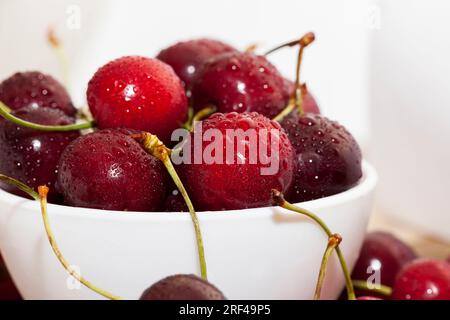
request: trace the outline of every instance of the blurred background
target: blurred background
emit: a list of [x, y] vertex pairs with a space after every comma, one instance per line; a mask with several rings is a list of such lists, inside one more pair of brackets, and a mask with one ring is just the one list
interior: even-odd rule
[[[70, 67], [69, 90], [78, 107], [85, 105], [85, 93], [87, 82], [99, 66], [114, 58], [125, 55], [155, 56], [159, 50], [177, 41], [198, 37], [218, 38], [242, 49], [251, 44], [256, 44], [261, 52], [280, 43], [297, 38], [308, 30], [316, 32], [316, 42], [304, 53], [303, 78], [316, 98], [324, 114], [339, 121], [348, 127], [362, 145], [366, 158], [375, 164], [380, 178], [376, 206], [371, 228], [392, 230], [414, 244], [420, 253], [444, 256], [450, 252], [450, 164], [450, 97], [448, 89], [450, 82], [450, 37], [450, 2], [443, 0], [275, 0], [231, 0], [223, 1], [193, 0], [189, 1], [89, 0], [0, 0], [0, 80], [15, 72], [34, 69], [43, 71], [63, 80], [63, 74], [54, 53], [46, 41], [47, 29], [52, 26], [61, 39], [68, 54]], [[296, 50], [285, 50], [269, 57], [284, 75], [294, 78]]]

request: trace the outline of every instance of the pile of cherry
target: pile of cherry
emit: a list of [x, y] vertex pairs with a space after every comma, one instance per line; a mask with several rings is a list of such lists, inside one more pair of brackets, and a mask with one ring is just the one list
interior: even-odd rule
[[[300, 46], [295, 83], [283, 77], [268, 60], [267, 55], [258, 55], [250, 51], [242, 52], [219, 41], [204, 39], [181, 42], [161, 51], [155, 59], [136, 56], [121, 57], [99, 68], [88, 83], [87, 101], [93, 121], [79, 123], [81, 118], [64, 87], [52, 77], [39, 72], [19, 72], [0, 83], [0, 106], [4, 119], [0, 119], [0, 174], [13, 178], [34, 189], [44, 185], [50, 188], [49, 202], [71, 206], [124, 211], [188, 211], [185, 201], [170, 178], [161, 160], [143, 147], [141, 132], [149, 132], [168, 148], [175, 146], [170, 136], [174, 130], [183, 126], [190, 127], [193, 114], [203, 114], [202, 130], [217, 129], [225, 134], [226, 129], [280, 130], [280, 149], [278, 155], [281, 170], [269, 177], [260, 174], [263, 164], [181, 164], [175, 166], [195, 208], [203, 211], [253, 208], [274, 205], [272, 190], [280, 191], [289, 202], [295, 203], [336, 194], [354, 186], [362, 176], [360, 148], [353, 137], [343, 126], [321, 115], [318, 106], [304, 83], [300, 83], [300, 65], [303, 49], [315, 39], [311, 32], [301, 39], [277, 47]], [[448, 264], [437, 260], [413, 262], [402, 266], [414, 257], [410, 249], [389, 236], [376, 234], [368, 236], [355, 272], [359, 280], [365, 280], [366, 265], [378, 258], [382, 264], [381, 283], [394, 287], [394, 299], [449, 299], [450, 273]], [[179, 275], [166, 278], [154, 285], [142, 295], [144, 299], [224, 299], [224, 295], [209, 283], [195, 276]], [[4, 181], [0, 186], [4, 189], [21, 195], [25, 194]], [[95, 129], [87, 133], [81, 129]]]

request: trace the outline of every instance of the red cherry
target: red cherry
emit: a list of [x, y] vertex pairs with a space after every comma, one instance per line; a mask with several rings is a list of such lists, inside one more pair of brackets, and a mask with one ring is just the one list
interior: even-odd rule
[[175, 188], [176, 189], [172, 189], [172, 191], [166, 198], [164, 206], [164, 211], [169, 212], [187, 212], [189, 211], [185, 201], [180, 192]]
[[296, 170], [294, 175], [293, 192], [287, 197], [290, 202], [300, 202], [320, 198], [339, 193], [348, 189], [357, 183], [362, 175], [361, 161], [362, 157], [359, 146], [351, 134], [341, 125], [336, 122], [318, 114], [300, 114], [295, 110], [281, 121], [281, 125], [287, 133], [296, 153]]
[[166, 190], [166, 172], [161, 162], [144, 151], [142, 147], [124, 130], [102, 130], [81, 137], [71, 143], [62, 154], [60, 164], [60, 170], [58, 174], [58, 186], [64, 197], [65, 203], [71, 206], [113, 210], [140, 211], [157, 211], [162, 209], [162, 204]]
[[[360, 254], [352, 273], [352, 279], [365, 281], [377, 271], [380, 277], [380, 284], [391, 287], [394, 285], [395, 278], [402, 267], [407, 263], [413, 260], [417, 257], [413, 249], [390, 233], [377, 231], [379, 232], [371, 232], [367, 234], [361, 249]], [[371, 294], [375, 294], [371, 292], [358, 290], [356, 295]]]
[[20, 293], [18, 291], [5, 266], [1, 256], [0, 257], [0, 300], [22, 300]]
[[236, 51], [233, 47], [220, 41], [209, 39], [197, 39], [178, 43], [177, 43], [163, 50], [158, 54], [157, 58], [171, 66], [182, 81], [186, 88], [190, 88], [193, 80], [196, 76], [199, 70], [204, 64], [208, 60], [224, 53]]
[[[230, 134], [240, 129], [244, 132], [254, 132], [258, 141], [263, 132], [275, 130], [277, 135], [268, 133], [272, 139], [278, 139], [279, 148], [272, 153], [273, 161], [278, 168], [273, 174], [261, 175], [261, 169], [270, 166], [262, 163], [259, 156], [253, 164], [249, 160], [251, 147], [256, 145], [249, 144], [247, 139], [240, 137], [235, 140], [235, 146], [232, 163], [225, 160], [221, 163], [206, 164], [203, 160], [201, 164], [180, 164], [180, 173], [191, 198], [198, 209], [205, 210], [226, 210], [270, 206], [272, 202], [271, 190], [275, 189], [286, 192], [291, 185], [294, 165], [293, 160], [294, 153], [288, 138], [278, 123], [267, 118], [257, 113], [240, 113], [233, 112], [228, 114], [217, 113], [202, 122], [201, 127], [203, 133], [210, 129], [220, 131], [223, 148], [223, 157], [227, 152], [227, 140], [231, 139]], [[204, 154], [211, 142], [203, 141], [201, 149], [195, 149], [194, 132], [189, 138], [185, 146], [191, 147], [192, 153], [200, 153]], [[259, 150], [267, 149], [267, 139], [261, 139]], [[236, 154], [237, 148], [243, 148], [246, 154]], [[238, 158], [244, 162], [238, 163]]]
[[258, 56], [251, 53], [233, 52], [218, 56], [218, 57], [207, 62], [200, 70], [193, 84], [192, 91], [192, 96], [194, 107], [197, 111], [208, 105], [215, 105], [218, 111], [223, 113], [230, 112], [257, 112], [269, 118], [273, 118], [286, 107], [292, 92], [289, 89], [289, 85], [274, 66], [263, 56]]
[[88, 105], [99, 128], [127, 128], [150, 132], [156, 135], [167, 144], [170, 140], [172, 131], [180, 127], [186, 118], [188, 109], [186, 96], [180, 80], [176, 75], [171, 67], [158, 60], [134, 56], [129, 56], [114, 60], [100, 68], [89, 82], [87, 93]]
[[450, 300], [450, 264], [446, 261], [434, 259], [417, 259], [404, 266], [397, 276], [393, 289], [392, 298], [396, 300]]
[[163, 279], [154, 284], [143, 293], [140, 300], [225, 300], [223, 293], [210, 283], [194, 275], [174, 275]]
[[[0, 120], [0, 173], [19, 180], [36, 190], [39, 185], [46, 185], [53, 189], [56, 181], [60, 156], [66, 146], [80, 135], [78, 131], [66, 132], [44, 132], [18, 126], [2, 118]], [[48, 108], [44, 107], [36, 108], [30, 106], [11, 112], [14, 116], [30, 122], [46, 125], [66, 125], [74, 123], [74, 119], [67, 116], [61, 110]], [[1, 187], [8, 191], [24, 196], [24, 193], [9, 185], [0, 183]], [[56, 191], [51, 191], [49, 200], [53, 202], [58, 201]]]
[[59, 82], [50, 76], [37, 71], [30, 72], [19, 72], [6, 79], [0, 83], [0, 100], [13, 110], [15, 110], [32, 105], [33, 106], [47, 107], [59, 109], [70, 116], [74, 116], [76, 111], [66, 90]]

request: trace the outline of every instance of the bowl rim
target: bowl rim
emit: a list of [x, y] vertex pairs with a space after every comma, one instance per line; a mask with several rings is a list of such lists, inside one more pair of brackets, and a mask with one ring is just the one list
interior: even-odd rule
[[[48, 204], [48, 214], [54, 217], [58, 216], [71, 217], [84, 217], [90, 219], [113, 220], [145, 220], [155, 218], [162, 218], [170, 220], [183, 218], [183, 220], [191, 220], [189, 212], [147, 212], [117, 211], [68, 206], [52, 204]], [[360, 197], [366, 195], [374, 189], [378, 180], [377, 174], [375, 168], [363, 159], [362, 166], [363, 176], [357, 184], [351, 188], [343, 192], [323, 198], [302, 202], [297, 204], [310, 210], [315, 210], [338, 205]], [[203, 220], [207, 219], [228, 218], [257, 218], [263, 215], [273, 215], [273, 209], [280, 207], [273, 206], [267, 207], [218, 211], [201, 211], [197, 212], [198, 217]], [[0, 188], [0, 204], [7, 203], [13, 207], [19, 207], [32, 211], [41, 210], [37, 201], [24, 198], [10, 193]]]

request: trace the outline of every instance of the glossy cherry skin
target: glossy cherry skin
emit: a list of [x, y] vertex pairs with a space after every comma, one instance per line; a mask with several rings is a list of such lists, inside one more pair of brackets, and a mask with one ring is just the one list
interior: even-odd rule
[[19, 72], [6, 79], [0, 83], [0, 100], [13, 110], [15, 110], [32, 105], [35, 106], [54, 108], [59, 109], [69, 116], [74, 116], [77, 110], [73, 105], [71, 100], [65, 88], [56, 80], [52, 77], [37, 71]]
[[109, 210], [132, 211], [161, 211], [166, 189], [166, 172], [161, 162], [144, 151], [140, 144], [130, 137], [126, 130], [101, 130], [83, 136], [74, 141], [69, 145], [61, 156], [60, 169], [58, 176], [58, 186], [67, 205], [78, 207], [84, 207]]
[[308, 113], [301, 115], [295, 110], [282, 120], [281, 125], [287, 133], [296, 153], [296, 167], [292, 192], [287, 198], [292, 202], [301, 202], [320, 198], [339, 193], [348, 189], [355, 185], [363, 175], [361, 166], [362, 156], [359, 146], [351, 134], [341, 125], [321, 115]]
[[154, 284], [143, 293], [140, 300], [224, 300], [226, 299], [222, 292], [208, 282], [194, 275], [174, 275], [163, 279]]
[[207, 61], [224, 53], [237, 51], [236, 49], [225, 43], [216, 40], [203, 38], [205, 39], [196, 39], [177, 43], [163, 50], [158, 54], [157, 58], [171, 66], [182, 81], [186, 89], [190, 88], [193, 80], [196, 76], [199, 70], [205, 63]]
[[259, 56], [251, 53], [233, 52], [218, 56], [217, 58], [210, 60], [200, 70], [192, 87], [192, 98], [194, 109], [199, 110], [208, 105], [215, 105], [218, 111], [223, 113], [230, 112], [257, 112], [269, 118], [273, 118], [286, 107], [290, 97], [289, 84], [281, 75], [278, 71], [264, 56]]
[[435, 259], [417, 259], [405, 265], [398, 274], [393, 288], [392, 299], [399, 300], [450, 300], [450, 264], [446, 261]]
[[21, 300], [22, 298], [9, 274], [3, 261], [1, 255], [0, 257], [0, 301], [3, 300]]
[[[287, 136], [278, 123], [267, 118], [257, 113], [239, 113], [234, 112], [225, 114], [219, 113], [214, 114], [209, 118], [200, 123], [203, 134], [210, 129], [219, 131], [221, 135], [218, 141], [222, 141], [222, 163], [207, 163], [204, 158], [201, 164], [195, 164], [191, 154], [190, 164], [183, 163], [179, 167], [183, 181], [196, 208], [200, 210], [226, 210], [262, 207], [272, 205], [271, 189], [275, 189], [285, 193], [290, 189], [293, 175], [294, 163], [294, 152]], [[231, 135], [240, 129], [245, 133], [254, 133], [257, 142], [265, 132], [278, 143], [278, 147], [273, 152], [274, 172], [263, 173], [261, 168], [267, 168], [271, 165], [264, 164], [259, 156], [251, 162], [251, 153], [269, 149], [267, 136], [262, 138], [258, 146], [241, 137], [235, 139], [235, 148], [231, 153], [234, 157], [230, 162], [225, 159], [227, 152], [227, 140], [232, 140]], [[209, 153], [204, 151], [213, 143], [204, 140], [201, 147], [195, 147], [194, 134], [193, 132], [185, 144], [192, 149], [192, 154], [200, 152], [204, 155]], [[240, 148], [245, 154], [236, 152]], [[200, 126], [194, 129], [198, 133]], [[270, 130], [276, 132], [271, 135]]]
[[[0, 173], [11, 177], [17, 179], [35, 189], [41, 185], [46, 185], [50, 188], [49, 199], [50, 202], [55, 202], [58, 196], [55, 190], [55, 185], [58, 169], [58, 165], [61, 154], [68, 144], [75, 139], [80, 136], [80, 132], [44, 132], [18, 126], [2, 118], [0, 120]], [[37, 108], [29, 106], [12, 112], [17, 117], [34, 123], [46, 125], [66, 125], [74, 123], [74, 119], [67, 116], [61, 110], [42, 107]], [[22, 196], [26, 195], [12, 186], [0, 183], [1, 187], [6, 190]]]
[[167, 144], [170, 140], [172, 132], [181, 126], [186, 119], [188, 107], [186, 94], [180, 80], [170, 66], [156, 59], [134, 56], [129, 56], [113, 60], [99, 69], [88, 83], [87, 98], [90, 110], [99, 128], [126, 128], [147, 131], [156, 135]]
[[175, 188], [167, 195], [164, 206], [164, 211], [169, 212], [187, 212], [189, 211], [185, 201], [180, 192]]
[[[413, 260], [417, 257], [412, 248], [393, 235], [386, 232], [376, 231], [367, 234], [363, 243], [359, 256], [352, 273], [352, 279], [357, 280], [366, 280], [377, 272], [379, 272], [380, 280], [380, 284], [392, 287], [396, 277], [401, 268], [407, 263]], [[374, 293], [367, 291], [357, 290], [357, 295], [373, 295]], [[384, 298], [380, 294], [379, 297]]]

